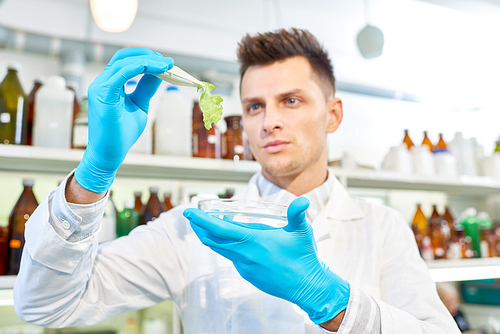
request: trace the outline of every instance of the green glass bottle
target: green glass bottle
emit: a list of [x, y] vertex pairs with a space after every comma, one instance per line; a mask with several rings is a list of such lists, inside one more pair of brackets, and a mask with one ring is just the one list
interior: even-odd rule
[[119, 212], [118, 215], [116, 231], [117, 237], [125, 236], [129, 234], [135, 227], [139, 225], [139, 220], [140, 216], [134, 209], [134, 201], [127, 201], [124, 203], [124, 207], [123, 211]]
[[9, 144], [26, 144], [27, 136], [27, 129], [28, 125], [27, 120], [27, 111], [24, 107], [25, 98], [25, 94], [18, 78], [18, 73], [19, 65], [9, 65], [7, 74], [4, 79], [0, 84], [0, 143]]
[[496, 140], [496, 145], [494, 151], [495, 153], [499, 152], [500, 154], [500, 140], [498, 140], [497, 142]]

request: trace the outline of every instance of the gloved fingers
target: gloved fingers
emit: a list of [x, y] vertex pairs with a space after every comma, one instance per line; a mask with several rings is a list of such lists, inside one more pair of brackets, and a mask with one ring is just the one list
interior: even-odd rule
[[308, 224], [306, 217], [306, 211], [310, 204], [309, 200], [305, 197], [299, 197], [292, 202], [289, 206], [287, 211], [287, 215], [288, 223], [283, 229], [288, 232], [294, 231], [307, 228]]
[[244, 227], [218, 218], [207, 214], [201, 211], [196, 209], [189, 208], [183, 211], [183, 215], [193, 224], [198, 226], [202, 228], [221, 239], [228, 239], [237, 241], [243, 239], [243, 237], [252, 231]]
[[212, 248], [225, 249], [232, 248], [237, 242], [233, 240], [229, 239], [223, 239], [218, 237], [206, 230], [198, 226], [191, 222], [190, 224], [193, 230], [203, 244]]
[[147, 69], [149, 66], [150, 70], [143, 73], [154, 74], [160, 74], [168, 70], [173, 67], [174, 61], [172, 58], [155, 55], [140, 55], [138, 56], [130, 57], [118, 60], [112, 65], [108, 68], [102, 73], [103, 79], [110, 78], [114, 76], [117, 73], [124, 67], [131, 64], [136, 64], [136, 66], [141, 67]]
[[156, 92], [162, 81], [162, 80], [152, 75], [145, 74], [138, 83], [136, 89], [132, 93], [128, 95], [131, 100], [141, 109], [148, 114], [149, 104], [150, 100]]
[[[110, 94], [109, 96], [113, 101], [115, 95], [120, 95], [123, 90], [123, 86], [127, 81], [140, 74], [158, 74], [162, 73], [168, 69], [170, 65], [165, 63], [161, 63], [145, 59], [138, 61], [131, 61], [129, 58], [129, 61], [123, 63], [124, 66], [119, 69], [108, 81], [108, 83], [110, 86], [109, 90]], [[117, 65], [120, 61], [114, 64]]]
[[121, 49], [116, 52], [115, 53], [110, 60], [107, 65], [107, 67], [109, 67], [115, 63], [118, 60], [134, 56], [146, 55], [150, 55], [163, 56], [159, 53], [143, 47], [136, 47], [134, 48], [129, 48]]

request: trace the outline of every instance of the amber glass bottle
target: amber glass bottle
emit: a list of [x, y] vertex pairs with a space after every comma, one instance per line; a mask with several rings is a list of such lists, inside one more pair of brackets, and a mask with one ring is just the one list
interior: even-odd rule
[[461, 258], [465, 259], [468, 258], [473, 258], [474, 256], [474, 252], [472, 248], [472, 239], [468, 236], [465, 235], [465, 230], [463, 225], [459, 224], [458, 223], [455, 227], [455, 236], [454, 238], [458, 243], [460, 247], [461, 254]]
[[437, 211], [437, 207], [435, 204], [433, 207], [433, 211], [429, 220], [429, 235], [431, 239], [431, 243], [434, 251], [434, 259], [442, 259], [446, 258], [446, 235], [442, 228], [442, 218]]
[[20, 264], [21, 256], [25, 241], [24, 237], [25, 225], [26, 222], [37, 207], [38, 203], [32, 190], [34, 181], [30, 179], [23, 180], [24, 189], [12, 211], [9, 218], [8, 245], [6, 274], [11, 275], [15, 275], [18, 273]]
[[427, 134], [427, 131], [424, 131], [424, 138], [422, 142], [422, 146], [425, 145], [428, 147], [431, 152], [433, 152], [433, 149], [434, 147]]
[[13, 65], [8, 66], [8, 72], [4, 79], [0, 84], [0, 143], [9, 144], [25, 144], [26, 140], [27, 119], [24, 106], [25, 100], [25, 94], [18, 78], [18, 70], [19, 66]]
[[163, 206], [158, 197], [158, 187], [150, 187], [150, 197], [145, 207], [142, 215], [140, 221], [140, 225], [144, 225], [148, 222], [158, 218], [161, 213], [164, 212]]
[[193, 110], [193, 157], [214, 158], [221, 158], [221, 136], [220, 131], [214, 123], [212, 125], [211, 129], [207, 130], [204, 125], [203, 121], [203, 117], [198, 103], [195, 103]]
[[8, 227], [0, 226], [0, 275], [4, 275], [6, 274], [8, 246]]
[[247, 154], [246, 141], [244, 141], [243, 134], [242, 120], [241, 116], [230, 116], [223, 118], [226, 122], [227, 126], [227, 130], [224, 136], [225, 147], [223, 159], [245, 160]]
[[450, 238], [453, 239], [454, 239], [455, 233], [455, 220], [450, 211], [449, 207], [447, 206], [445, 206], [445, 211], [442, 218], [446, 223], [449, 229], [450, 233]]
[[135, 201], [134, 202], [134, 206], [133, 210], [137, 212], [141, 216], [144, 209], [144, 206], [141, 200], [142, 194], [142, 192], [141, 191], [138, 191], [134, 192]]
[[169, 192], [165, 192], [164, 195], [164, 199], [163, 203], [164, 207], [164, 211], [168, 211], [172, 209], [174, 207], [171, 201], [171, 193]]
[[434, 147], [433, 152], [443, 152], [447, 151], [447, 145], [443, 138], [443, 134], [441, 132], [439, 135], [439, 140], [436, 146]]
[[409, 129], [406, 129], [404, 130], [405, 134], [403, 141], [404, 144], [406, 144], [408, 150], [410, 150], [414, 145], [414, 144], [409, 135], [408, 130]]
[[419, 249], [420, 250], [421, 250], [423, 245], [422, 244], [423, 239], [427, 234], [427, 228], [428, 230], [427, 223], [427, 219], [421, 209], [421, 204], [417, 204], [417, 208], [416, 212], [412, 221], [412, 229], [414, 233], [416, 242]]
[[35, 95], [38, 90], [43, 84], [43, 78], [37, 78], [34, 82], [34, 86], [27, 98], [27, 101], [25, 105], [27, 118], [26, 141], [26, 145], [32, 145], [33, 143], [32, 139], [33, 133], [33, 124], [35, 112], [34, 103], [35, 99]]

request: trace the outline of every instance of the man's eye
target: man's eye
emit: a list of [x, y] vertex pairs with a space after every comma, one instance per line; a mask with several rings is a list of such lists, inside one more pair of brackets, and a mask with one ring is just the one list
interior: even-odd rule
[[253, 105], [252, 104], [249, 108], [249, 111], [255, 111], [259, 110], [260, 106], [257, 104]]
[[291, 104], [293, 104], [297, 102], [295, 98], [289, 98], [287, 102]]

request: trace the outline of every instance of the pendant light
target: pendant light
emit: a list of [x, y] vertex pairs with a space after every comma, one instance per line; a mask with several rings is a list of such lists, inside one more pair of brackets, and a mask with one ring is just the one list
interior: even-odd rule
[[369, 7], [368, 0], [363, 0], [364, 9], [364, 13], [366, 25], [357, 35], [357, 43], [359, 50], [364, 58], [375, 58], [381, 55], [383, 50], [384, 42], [384, 36], [382, 31], [377, 27], [373, 26], [369, 24]]
[[138, 0], [90, 0], [90, 6], [93, 17], [98, 27], [104, 31], [116, 33], [117, 32], [122, 32], [128, 29], [131, 25], [136, 15], [138, 7]]

